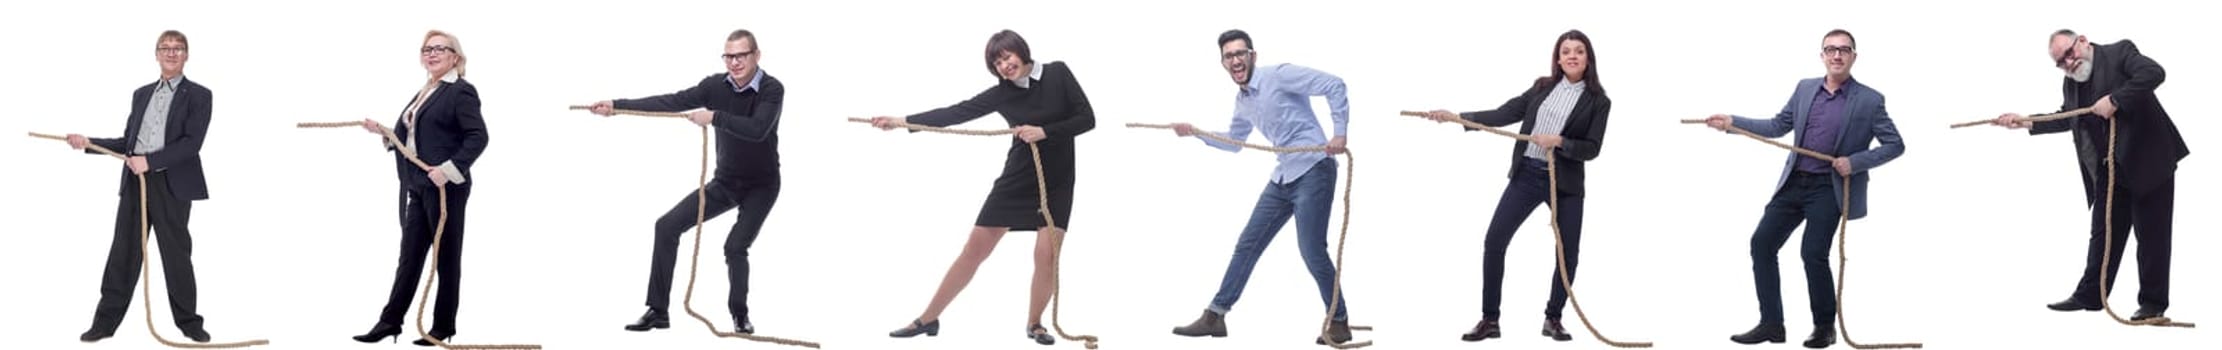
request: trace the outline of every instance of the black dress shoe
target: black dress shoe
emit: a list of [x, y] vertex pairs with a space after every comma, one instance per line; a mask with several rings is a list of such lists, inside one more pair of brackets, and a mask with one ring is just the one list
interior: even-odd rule
[[2046, 308], [2056, 311], [2070, 312], [2075, 311], [2095, 311], [2102, 310], [2103, 305], [2095, 302], [2083, 302], [2071, 297], [2071, 298], [2055, 303], [2048, 304]]
[[1731, 341], [1740, 344], [1758, 344], [1762, 342], [1773, 343], [1785, 343], [1787, 338], [1784, 326], [1777, 324], [1761, 324], [1753, 329], [1744, 333], [1730, 336]]
[[113, 329], [104, 330], [97, 328], [88, 330], [80, 335], [80, 342], [91, 343], [114, 336], [113, 335], [114, 331]]
[[938, 320], [931, 322], [921, 322], [915, 319], [911, 324], [903, 328], [890, 332], [888, 336], [898, 338], [908, 338], [923, 334], [929, 336], [938, 336], [939, 324]]
[[1544, 327], [1541, 334], [1554, 340], [1562, 342], [1569, 341], [1573, 338], [1561, 324], [1559, 320], [1555, 319], [1546, 319]]
[[1497, 322], [1493, 320], [1482, 320], [1470, 331], [1461, 336], [1461, 340], [1468, 342], [1476, 342], [1491, 338], [1497, 338], [1501, 337], [1501, 331]]
[[736, 319], [734, 332], [741, 334], [753, 334], [755, 330], [752, 323], [745, 317], [743, 318]]
[[185, 329], [181, 331], [188, 339], [197, 343], [206, 343], [210, 341], [211, 337], [204, 329], [194, 328], [196, 329]]
[[670, 325], [668, 313], [660, 309], [651, 308], [641, 316], [636, 322], [625, 326], [625, 330], [638, 332], [647, 331], [654, 329], [668, 329]]
[[1806, 348], [1813, 349], [1821, 349], [1826, 348], [1832, 345], [1836, 342], [1836, 333], [1833, 325], [1817, 325], [1811, 336], [1801, 344]]
[[1053, 345], [1055, 342], [1055, 337], [1050, 334], [1048, 330], [1039, 324], [1034, 324], [1028, 328], [1027, 337], [1033, 340], [1040, 345]]
[[401, 332], [401, 328], [397, 325], [389, 324], [376, 324], [372, 330], [362, 335], [353, 336], [352, 339], [364, 343], [373, 343], [384, 338], [393, 337], [396, 342], [398, 341], [398, 336]]
[[2132, 314], [2131, 321], [2142, 321], [2157, 318], [2164, 318], [2163, 312], [2159, 309], [2147, 308], [2141, 308]]
[[[419, 339], [412, 342], [415, 345], [428, 347], [437, 345], [429, 340], [424, 339]], [[430, 334], [432, 338], [437, 339], [441, 342], [445, 343], [454, 336], [452, 334], [446, 335], [434, 334]]]

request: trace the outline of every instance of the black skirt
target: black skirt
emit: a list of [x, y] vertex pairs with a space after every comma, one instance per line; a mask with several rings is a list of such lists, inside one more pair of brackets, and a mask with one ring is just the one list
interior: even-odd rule
[[[1014, 139], [1001, 175], [994, 180], [994, 186], [982, 205], [975, 224], [988, 227], [1006, 227], [1013, 231], [1038, 231], [1044, 222], [1041, 212], [1042, 202], [1040, 195], [1041, 184], [1037, 183], [1032, 152], [1026, 143]], [[1069, 230], [1074, 180], [1074, 155], [1073, 138], [1053, 138], [1038, 141], [1047, 181], [1049, 210], [1056, 221], [1055, 226]]]

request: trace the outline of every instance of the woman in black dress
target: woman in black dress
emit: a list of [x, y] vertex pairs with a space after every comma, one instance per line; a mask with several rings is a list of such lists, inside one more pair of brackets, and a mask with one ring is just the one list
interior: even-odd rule
[[1028, 143], [1038, 146], [1047, 184], [1050, 210], [1057, 222], [1052, 226], [1068, 230], [1073, 195], [1075, 151], [1074, 138], [1095, 128], [1093, 109], [1067, 65], [1062, 62], [1035, 63], [1024, 40], [1014, 31], [1004, 30], [992, 36], [985, 51], [987, 67], [999, 83], [963, 102], [898, 119], [884, 116], [873, 119], [873, 126], [891, 130], [897, 122], [942, 127], [974, 120], [992, 112], [1002, 115], [1015, 135], [1002, 172], [982, 207], [967, 244], [945, 276], [937, 292], [924, 312], [907, 326], [889, 333], [893, 337], [912, 337], [920, 334], [939, 335], [938, 316], [968, 283], [1005, 233], [1011, 231], [1036, 231], [1035, 266], [1032, 281], [1027, 337], [1043, 345], [1054, 344], [1054, 339], [1039, 322], [1050, 298], [1054, 270], [1052, 253], [1058, 240], [1044, 227], [1033, 155]]

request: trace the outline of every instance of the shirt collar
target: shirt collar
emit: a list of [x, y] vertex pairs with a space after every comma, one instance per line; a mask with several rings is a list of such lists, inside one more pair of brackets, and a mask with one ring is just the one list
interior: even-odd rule
[[748, 84], [744, 86], [729, 77], [727, 80], [730, 86], [732, 85], [736, 93], [759, 89], [762, 81], [765, 74], [759, 66], [753, 73], [749, 80]]
[[1576, 82], [1570, 81], [1564, 78], [1557, 84], [1557, 88], [1568, 89], [1586, 89], [1587, 84], [1587, 80]]
[[182, 74], [175, 77], [158, 81], [158, 88], [164, 88], [175, 89], [184, 80], [184, 76]]
[[1012, 82], [1017, 86], [1021, 88], [1030, 88], [1031, 81], [1041, 79], [1044, 71], [1042, 66], [1039, 62], [1031, 65], [1029, 74], [1027, 79]]
[[1249, 96], [1254, 94], [1260, 87], [1262, 67], [1253, 62], [1249, 74], [1249, 81], [1239, 86], [1238, 96]]
[[454, 83], [460, 79], [460, 75], [458, 71], [454, 69], [451, 69], [444, 75], [438, 78], [439, 81], [445, 83]]

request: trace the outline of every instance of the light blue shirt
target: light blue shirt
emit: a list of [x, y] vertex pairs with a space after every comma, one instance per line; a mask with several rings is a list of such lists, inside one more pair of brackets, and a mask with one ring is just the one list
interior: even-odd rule
[[743, 86], [729, 76], [727, 80], [729, 84], [732, 84], [736, 93], [745, 92], [749, 90], [757, 90], [759, 87], [764, 75], [764, 73], [760, 67], [758, 67], [753, 74], [747, 85]]
[[[1311, 96], [1326, 96], [1331, 110], [1335, 136], [1346, 136], [1349, 115], [1344, 80], [1329, 73], [1297, 65], [1285, 64], [1254, 67], [1249, 81], [1237, 94], [1235, 111], [1229, 131], [1222, 135], [1234, 140], [1245, 141], [1254, 128], [1275, 147], [1312, 147], [1325, 145], [1328, 141], [1312, 108]], [[1278, 154], [1278, 164], [1272, 175], [1272, 183], [1287, 183], [1300, 177], [1320, 161], [1330, 157], [1324, 152], [1294, 152]], [[1206, 145], [1232, 152], [1240, 152], [1242, 146], [1223, 143], [1207, 138], [1201, 138]]]

